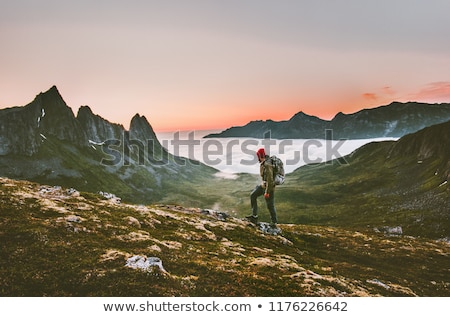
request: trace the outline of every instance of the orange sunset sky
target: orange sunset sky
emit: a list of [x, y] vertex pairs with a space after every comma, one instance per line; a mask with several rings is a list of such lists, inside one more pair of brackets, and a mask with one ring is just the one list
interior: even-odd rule
[[56, 85], [65, 100], [75, 113], [81, 105], [89, 105], [95, 113], [112, 122], [121, 123], [127, 128], [134, 113], [144, 114], [156, 131], [207, 129], [221, 129], [259, 119], [287, 120], [299, 111], [330, 120], [337, 112], [352, 113], [362, 109], [388, 104], [393, 101], [450, 102], [450, 0], [384, 0], [376, 1], [344, 0], [326, 1], [322, 0], [272, 1], [259, 0], [195, 1], [147, 1], [141, 0], [119, 1], [60, 1], [53, 0], [31, 1], [0, 1], [0, 108], [25, 105], [39, 93]]

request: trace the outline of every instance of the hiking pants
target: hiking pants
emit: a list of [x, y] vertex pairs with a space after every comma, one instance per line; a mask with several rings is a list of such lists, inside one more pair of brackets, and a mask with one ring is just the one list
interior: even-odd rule
[[[250, 196], [252, 212], [253, 215], [256, 216], [258, 215], [258, 211], [257, 198], [260, 196], [264, 195], [265, 191], [265, 187], [264, 189], [261, 185], [259, 185], [255, 187]], [[270, 197], [264, 200], [266, 200], [266, 204], [270, 214], [271, 220], [273, 223], [277, 223], [277, 216], [275, 207], [274, 202], [274, 191], [270, 192], [269, 193]]]

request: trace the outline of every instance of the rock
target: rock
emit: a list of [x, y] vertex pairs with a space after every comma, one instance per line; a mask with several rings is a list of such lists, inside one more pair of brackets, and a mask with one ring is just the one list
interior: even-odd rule
[[226, 221], [226, 219], [230, 216], [224, 212], [219, 211], [210, 209], [203, 209], [202, 208], [201, 213], [206, 215], [210, 215], [216, 218], [221, 221]]
[[141, 225], [139, 221], [135, 218], [131, 216], [127, 216], [126, 218], [125, 216], [125, 219], [129, 225], [139, 228], [141, 228]]
[[377, 279], [371, 279], [373, 280], [368, 280], [365, 282], [375, 285], [380, 286], [386, 289], [391, 289], [389, 288], [391, 287], [386, 284], [382, 282]]
[[282, 233], [282, 230], [278, 227], [272, 228], [270, 224], [265, 222], [260, 222], [258, 226], [259, 226], [259, 228], [263, 233], [271, 235], [278, 235]]
[[101, 191], [97, 192], [105, 198], [114, 203], [119, 204], [121, 203], [121, 198], [116, 196], [117, 195], [110, 193]]
[[64, 219], [68, 222], [80, 223], [82, 222], [82, 218], [78, 216], [74, 215], [70, 215], [68, 216]]
[[80, 196], [80, 192], [73, 188], [70, 188], [66, 190], [67, 195], [74, 197], [78, 197]]
[[141, 255], [135, 255], [127, 259], [125, 266], [133, 269], [137, 269], [150, 272], [153, 272], [153, 270], [156, 266], [162, 272], [167, 273], [162, 264], [162, 262], [160, 258], [156, 257], [148, 257]]
[[374, 231], [377, 232], [381, 232], [388, 236], [400, 236], [403, 234], [402, 227], [400, 226], [393, 227], [389, 227], [385, 226], [385, 227], [378, 228], [374, 228]]

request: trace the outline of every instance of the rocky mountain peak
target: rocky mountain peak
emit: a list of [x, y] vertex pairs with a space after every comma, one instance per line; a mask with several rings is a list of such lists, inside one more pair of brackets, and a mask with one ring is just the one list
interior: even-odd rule
[[77, 115], [77, 120], [90, 141], [101, 143], [107, 140], [120, 140], [123, 138], [123, 134], [125, 130], [123, 126], [119, 124], [110, 123], [110, 122], [98, 115], [94, 114], [89, 106], [83, 106], [79, 108]]
[[0, 155], [13, 154], [18, 154], [31, 155], [37, 152], [43, 140], [49, 136], [55, 137], [61, 140], [67, 140], [77, 145], [87, 144], [86, 136], [80, 128], [71, 109], [67, 105], [55, 85], [47, 91], [39, 93], [32, 102], [25, 106], [6, 109], [0, 111], [0, 129], [1, 133], [0, 142]]
[[129, 129], [131, 139], [138, 139], [143, 141], [148, 140], [157, 140], [156, 134], [148, 121], [145, 116], [142, 116], [138, 114], [136, 114], [132, 119], [130, 125], [130, 131]]
[[73, 145], [85, 147], [89, 146], [90, 142], [101, 143], [107, 140], [117, 140], [122, 141], [126, 132], [131, 139], [137, 139], [143, 141], [154, 140], [156, 145], [160, 145], [153, 129], [146, 118], [137, 114], [132, 118], [129, 132], [126, 131], [122, 125], [113, 123], [95, 114], [89, 106], [80, 106], [76, 117], [59, 92], [56, 86], [52, 86], [49, 90], [39, 93], [32, 102], [25, 106], [0, 110], [0, 155], [16, 154], [30, 156], [36, 153], [44, 141], [49, 137], [55, 137], [59, 140], [66, 141]]
[[37, 103], [39, 108], [41, 108], [41, 120], [37, 119], [39, 124], [39, 131], [41, 134], [54, 136], [61, 140], [66, 140], [78, 145], [87, 145], [87, 137], [79, 125], [70, 107], [66, 104], [55, 85], [46, 92], [38, 95], [33, 102]]

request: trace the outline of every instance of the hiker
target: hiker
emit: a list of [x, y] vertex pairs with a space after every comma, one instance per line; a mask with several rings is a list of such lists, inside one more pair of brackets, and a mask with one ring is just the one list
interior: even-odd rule
[[257, 224], [258, 222], [258, 211], [257, 198], [262, 195], [264, 195], [267, 207], [270, 213], [271, 221], [271, 227], [276, 229], [277, 225], [277, 216], [275, 207], [274, 202], [274, 198], [275, 186], [273, 172], [273, 166], [270, 158], [265, 152], [264, 148], [260, 148], [256, 153], [260, 164], [260, 173], [262, 180], [262, 184], [255, 187], [250, 196], [252, 212], [252, 215], [245, 217], [251, 222]]

